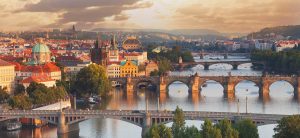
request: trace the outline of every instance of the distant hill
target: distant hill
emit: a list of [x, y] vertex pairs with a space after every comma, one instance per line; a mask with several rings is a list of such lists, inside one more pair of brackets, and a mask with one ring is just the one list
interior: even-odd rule
[[177, 29], [173, 30], [153, 29], [133, 29], [115, 28], [96, 28], [91, 31], [100, 32], [123, 32], [128, 33], [134, 35], [143, 36], [141, 40], [148, 41], [158, 42], [160, 41], [179, 40], [183, 37], [187, 39], [198, 39], [200, 38], [204, 40], [216, 40], [216, 39], [220, 40], [224, 40], [228, 39], [225, 34], [223, 34], [214, 30], [204, 29]]
[[112, 32], [114, 31], [131, 32], [152, 32], [167, 33], [175, 35], [223, 35], [219, 32], [214, 30], [206, 29], [177, 29], [173, 30], [155, 29], [133, 29], [115, 28], [96, 28], [91, 31], [94, 31]]
[[291, 37], [295, 39], [299, 39], [300, 37], [300, 25], [292, 25], [288, 26], [283, 26], [273, 27], [265, 28], [261, 30], [258, 32], [252, 33], [247, 36], [250, 38], [253, 36], [255, 38], [266, 38], [278, 36], [289, 37]]

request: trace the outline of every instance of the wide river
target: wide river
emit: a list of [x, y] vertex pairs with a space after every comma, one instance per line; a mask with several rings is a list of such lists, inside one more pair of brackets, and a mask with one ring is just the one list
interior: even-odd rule
[[[265, 100], [260, 100], [258, 93], [259, 89], [254, 83], [247, 81], [243, 81], [236, 86], [236, 98], [233, 100], [224, 99], [223, 94], [223, 87], [215, 81], [208, 81], [206, 87], [202, 87], [201, 94], [198, 96], [189, 96], [188, 91], [188, 87], [184, 84], [179, 82], [175, 82], [168, 87], [169, 91], [166, 97], [157, 98], [157, 94], [155, 92], [143, 89], [138, 90], [133, 96], [126, 96], [122, 89], [115, 89], [111, 91], [111, 98], [101, 104], [90, 107], [90, 105], [78, 105], [78, 108], [109, 109], [123, 110], [128, 109], [132, 110], [145, 109], [147, 98], [149, 103], [149, 109], [156, 110], [158, 101], [160, 110], [174, 110], [178, 106], [186, 111], [207, 111], [230, 112], [238, 112], [238, 98], [239, 100], [239, 112], [246, 112], [246, 96], [247, 98], [248, 112], [254, 113], [279, 114], [299, 114], [300, 110], [299, 102], [293, 99], [293, 87], [288, 82], [280, 81], [273, 83], [270, 87], [270, 98]], [[85, 138], [140, 138], [142, 129], [139, 127], [126, 122], [112, 119], [91, 119], [79, 123], [80, 131], [68, 135], [69, 137], [76, 138], [76, 137]], [[251, 69], [251, 64], [244, 64], [239, 66], [238, 70], [232, 70], [230, 65], [223, 64], [211, 65], [208, 71], [203, 70], [203, 66], [197, 66], [185, 71], [175, 72], [171, 72], [171, 75], [191, 75], [197, 72], [199, 75], [207, 75], [226, 76], [230, 71], [232, 75], [261, 75], [261, 71], [255, 71]], [[53, 138], [57, 137], [56, 126], [46, 126], [38, 129], [26, 128], [13, 132], [0, 131], [0, 137], [7, 138], [29, 138], [34, 137]], [[271, 138], [274, 133], [273, 128], [277, 125], [275, 124], [258, 127], [260, 138]], [[194, 125], [199, 128], [203, 121], [193, 121], [187, 120], [187, 125]], [[240, 57], [229, 57], [229, 60], [245, 60]], [[206, 57], [206, 60], [213, 60], [219, 57]], [[195, 58], [196, 62], [200, 60], [199, 58]], [[172, 126], [169, 122], [168, 126]]]

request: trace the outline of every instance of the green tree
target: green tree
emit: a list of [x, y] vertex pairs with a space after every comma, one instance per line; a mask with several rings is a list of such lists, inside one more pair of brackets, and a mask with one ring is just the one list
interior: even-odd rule
[[279, 122], [278, 120], [278, 125], [274, 128], [275, 134], [273, 137], [276, 138], [298, 138], [300, 135], [300, 115], [292, 115], [294, 116], [290, 116], [282, 118]]
[[14, 93], [15, 95], [25, 93], [26, 92], [25, 87], [21, 84], [17, 84], [15, 88]]
[[14, 109], [31, 109], [32, 105], [30, 98], [24, 94], [19, 94], [17, 95], [16, 95], [9, 99], [9, 102], [8, 102], [10, 106]]
[[153, 70], [155, 71], [150, 72], [150, 76], [159, 76], [159, 71], [157, 70]]
[[187, 138], [202, 138], [200, 131], [194, 126], [190, 127], [186, 127], [184, 130], [184, 136], [182, 137]]
[[238, 131], [233, 128], [232, 127], [231, 122], [227, 119], [223, 119], [225, 120], [222, 120], [217, 124], [216, 125], [217, 128], [221, 130], [222, 138], [238, 138], [239, 136], [239, 135]]
[[146, 134], [146, 138], [172, 138], [172, 133], [171, 129], [162, 124], [160, 125], [158, 125], [154, 124], [148, 131]]
[[6, 101], [9, 97], [8, 90], [7, 92], [7, 87], [3, 87], [3, 89], [0, 85], [0, 102], [2, 102]]
[[76, 77], [76, 79], [74, 83], [71, 84], [73, 84], [76, 91], [79, 96], [88, 96], [93, 94], [102, 96], [106, 96], [111, 88], [111, 84], [106, 75], [106, 71], [104, 67], [99, 65], [93, 64], [92, 64], [87, 67], [85, 67], [79, 71]]
[[213, 125], [211, 121], [207, 119], [203, 122], [205, 123], [201, 125], [202, 130], [201, 133], [201, 134], [203, 138], [222, 138], [221, 132], [220, 129], [219, 129], [214, 126]]
[[185, 127], [185, 123], [184, 114], [182, 110], [183, 109], [180, 109], [177, 105], [175, 112], [174, 110], [174, 114], [172, 128], [173, 137], [176, 138], [181, 138], [183, 136]]
[[255, 125], [251, 119], [245, 119], [240, 121], [235, 125], [237, 126], [235, 126], [239, 133], [239, 137], [242, 138], [257, 138], [259, 137], [258, 132], [257, 126]]
[[26, 89], [26, 91], [29, 96], [30, 97], [31, 97], [34, 91], [38, 89], [41, 91], [47, 91], [48, 87], [47, 89], [47, 85], [46, 87], [45, 85], [41, 83], [31, 82], [30, 84]]
[[158, 64], [159, 70], [159, 74], [163, 74], [167, 72], [168, 71], [172, 70], [171, 62], [167, 59], [165, 58], [161, 58], [163, 59], [159, 59]]

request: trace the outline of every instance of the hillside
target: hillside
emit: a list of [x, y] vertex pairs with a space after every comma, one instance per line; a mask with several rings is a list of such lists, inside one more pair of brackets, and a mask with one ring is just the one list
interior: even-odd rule
[[300, 37], [300, 25], [293, 25], [289, 26], [282, 26], [266, 28], [263, 29], [258, 32], [252, 33], [247, 36], [250, 38], [251, 38], [253, 33], [253, 37], [256, 38], [266, 38], [278, 36], [288, 37], [289, 36], [295, 39], [299, 39]]

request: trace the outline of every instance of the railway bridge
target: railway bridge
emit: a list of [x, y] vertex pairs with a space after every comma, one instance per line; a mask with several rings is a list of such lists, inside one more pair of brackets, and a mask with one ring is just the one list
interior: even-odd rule
[[[149, 127], [154, 124], [163, 124], [168, 123], [173, 121], [174, 112], [170, 111], [153, 111], [145, 110], [10, 110], [6, 111], [0, 111], [0, 121], [22, 118], [29, 118], [40, 119], [54, 125], [57, 125], [57, 134], [59, 135], [67, 133], [75, 130], [79, 130], [78, 123], [85, 120], [95, 118], [108, 118], [120, 120], [142, 127], [142, 134], [144, 134]], [[184, 116], [186, 120], [202, 120], [209, 119], [214, 122], [218, 122], [223, 119], [226, 118], [230, 120], [234, 123], [238, 120], [248, 118], [252, 119], [254, 123], [258, 125], [275, 124], [283, 117], [288, 116], [288, 115], [265, 114], [249, 113], [218, 112], [191, 111], [184, 111]]]

